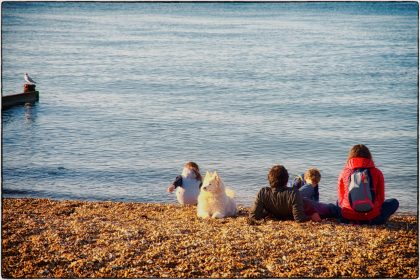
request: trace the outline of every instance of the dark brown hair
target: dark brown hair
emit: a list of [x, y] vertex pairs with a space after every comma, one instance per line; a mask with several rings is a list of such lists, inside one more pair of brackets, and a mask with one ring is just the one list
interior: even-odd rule
[[200, 173], [199, 166], [194, 162], [188, 162], [183, 166], [190, 169], [195, 173], [196, 177], [196, 179], [202, 182], [202, 177]]
[[357, 157], [371, 159], [372, 161], [372, 156], [369, 150], [365, 145], [361, 144], [356, 144], [358, 145], [353, 146], [349, 152], [348, 156], [348, 160], [352, 158], [356, 158]]
[[289, 177], [287, 169], [284, 166], [280, 165], [274, 165], [270, 170], [268, 174], [268, 180], [271, 188], [283, 187], [287, 185], [288, 179]]

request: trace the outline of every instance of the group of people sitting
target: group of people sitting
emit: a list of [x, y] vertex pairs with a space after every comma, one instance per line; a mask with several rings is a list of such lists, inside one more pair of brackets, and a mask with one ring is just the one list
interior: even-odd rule
[[[375, 225], [385, 224], [389, 218], [400, 207], [397, 199], [385, 199], [385, 186], [383, 174], [375, 165], [369, 150], [365, 145], [359, 144], [351, 147], [346, 164], [339, 177], [337, 189], [338, 193], [338, 199], [336, 204], [319, 202], [319, 184], [321, 177], [319, 170], [312, 168], [306, 171], [303, 176], [297, 176], [290, 187], [288, 170], [283, 165], [276, 165], [271, 168], [268, 174], [269, 187], [262, 188], [258, 193], [253, 206], [250, 212], [248, 222], [252, 224], [260, 223], [264, 219], [268, 217], [283, 220], [294, 220], [300, 222], [312, 220], [318, 222], [325, 218], [335, 218], [344, 223], [368, 224]], [[189, 162], [184, 167], [183, 171], [168, 188], [168, 192], [173, 192], [176, 188], [178, 201], [182, 204], [196, 204], [202, 181], [198, 165], [193, 162]]]

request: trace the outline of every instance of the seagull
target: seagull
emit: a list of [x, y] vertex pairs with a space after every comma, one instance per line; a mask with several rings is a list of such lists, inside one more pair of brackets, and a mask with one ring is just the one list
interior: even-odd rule
[[25, 73], [24, 77], [25, 81], [29, 83], [30, 84], [36, 84], [36, 82], [29, 77], [27, 73]]

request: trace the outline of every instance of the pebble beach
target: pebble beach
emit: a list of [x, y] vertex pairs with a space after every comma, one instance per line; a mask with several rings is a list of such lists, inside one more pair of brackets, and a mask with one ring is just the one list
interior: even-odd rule
[[346, 225], [333, 220], [325, 220], [321, 223], [267, 220], [258, 225], [248, 225], [247, 220], [249, 208], [239, 206], [237, 216], [218, 220], [204, 220], [196, 217], [196, 207], [171, 204], [79, 201], [63, 200], [2, 198], [2, 277], [7, 278], [415, 278], [419, 277], [418, 264], [418, 218], [413, 215], [394, 215], [386, 225], [378, 226]]

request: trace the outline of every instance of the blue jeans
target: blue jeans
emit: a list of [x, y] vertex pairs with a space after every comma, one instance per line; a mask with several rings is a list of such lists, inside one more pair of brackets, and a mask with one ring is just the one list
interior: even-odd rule
[[338, 217], [341, 222], [345, 223], [349, 223], [354, 222], [358, 224], [380, 225], [382, 225], [386, 223], [390, 217], [391, 215], [395, 213], [399, 206], [399, 203], [397, 199], [386, 199], [382, 205], [381, 207], [379, 216], [378, 216], [373, 219], [369, 221], [354, 221], [348, 220], [342, 217], [341, 215], [341, 211], [339, 211], [339, 213]]

